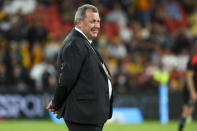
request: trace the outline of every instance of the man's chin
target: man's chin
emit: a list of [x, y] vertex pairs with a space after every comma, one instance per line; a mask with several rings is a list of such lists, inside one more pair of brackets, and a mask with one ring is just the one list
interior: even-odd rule
[[92, 39], [96, 39], [98, 35], [92, 35]]

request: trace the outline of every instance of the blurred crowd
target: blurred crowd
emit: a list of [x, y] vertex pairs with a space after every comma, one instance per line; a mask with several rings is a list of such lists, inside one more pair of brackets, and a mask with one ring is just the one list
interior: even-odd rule
[[163, 83], [155, 75], [158, 71], [167, 73], [168, 81], [164, 83], [168, 85], [170, 91], [182, 91], [184, 84], [184, 74], [189, 57], [192, 53], [191, 50], [197, 41], [197, 0], [93, 0], [95, 1], [87, 0], [1, 0], [0, 3], [0, 91], [19, 92], [52, 92], [56, 86], [56, 59], [59, 48], [62, 42], [68, 33], [73, 27], [74, 15], [78, 6], [87, 3], [95, 5], [100, 10], [101, 24], [101, 30], [98, 38], [96, 41], [96, 45], [107, 64], [111, 72], [113, 79], [113, 83], [116, 93], [128, 93], [137, 90], [141, 91], [148, 90], [157, 90], [158, 86]]

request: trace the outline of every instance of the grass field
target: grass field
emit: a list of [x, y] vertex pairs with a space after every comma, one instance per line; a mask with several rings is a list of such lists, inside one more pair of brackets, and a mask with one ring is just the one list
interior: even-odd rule
[[[48, 120], [6, 120], [0, 122], [0, 131], [68, 131], [65, 125], [63, 124], [55, 124]], [[146, 121], [142, 124], [136, 125], [126, 125], [110, 124], [106, 124], [103, 130], [104, 131], [178, 131], [177, 129], [178, 125], [178, 121], [171, 121], [169, 124], [165, 125], [161, 125], [159, 122], [155, 121]], [[188, 124], [187, 125], [184, 131], [197, 131], [197, 121], [194, 122], [194, 121]]]

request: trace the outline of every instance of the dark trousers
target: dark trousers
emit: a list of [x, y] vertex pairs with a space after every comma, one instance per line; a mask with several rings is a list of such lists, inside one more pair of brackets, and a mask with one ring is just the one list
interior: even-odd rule
[[70, 131], [102, 131], [104, 124], [85, 124], [75, 123], [67, 121], [66, 120], [66, 124], [69, 130]]

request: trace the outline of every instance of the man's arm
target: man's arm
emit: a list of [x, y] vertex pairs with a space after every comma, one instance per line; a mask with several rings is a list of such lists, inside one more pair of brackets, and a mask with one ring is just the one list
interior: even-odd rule
[[189, 91], [190, 95], [190, 99], [193, 101], [196, 101], [197, 99], [196, 90], [195, 92], [195, 88], [194, 85], [195, 87], [193, 78], [194, 74], [194, 71], [192, 70], [187, 70], [186, 73], [186, 81], [187, 87]]
[[[56, 89], [54, 97], [51, 104], [52, 108], [55, 111], [62, 107], [63, 104], [68, 96], [74, 85], [77, 81], [81, 68], [87, 54], [87, 50], [83, 45], [83, 43], [78, 43], [82, 41], [77, 40], [73, 41], [72, 42], [72, 43], [67, 46], [65, 46], [62, 52], [62, 56], [63, 62], [61, 66], [60, 67], [60, 73], [58, 79], [58, 85]], [[53, 110], [52, 111], [53, 113]]]

